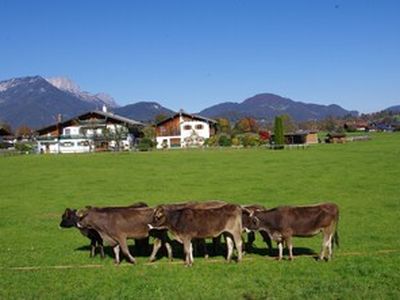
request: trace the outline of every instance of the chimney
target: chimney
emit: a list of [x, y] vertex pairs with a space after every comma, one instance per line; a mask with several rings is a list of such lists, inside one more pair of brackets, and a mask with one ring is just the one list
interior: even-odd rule
[[62, 119], [62, 114], [59, 113], [57, 116], [57, 123], [61, 123], [63, 118]]
[[107, 112], [107, 108], [105, 104], [103, 104], [102, 111], [106, 113]]

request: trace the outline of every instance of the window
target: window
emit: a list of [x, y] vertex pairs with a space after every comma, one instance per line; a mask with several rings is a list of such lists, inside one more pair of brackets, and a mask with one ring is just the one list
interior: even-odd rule
[[68, 128], [64, 130], [65, 134], [66, 135], [70, 135], [71, 134], [71, 130], [72, 129]]
[[62, 142], [60, 145], [63, 147], [73, 147], [74, 146], [74, 142]]
[[89, 142], [87, 141], [81, 141], [76, 144], [79, 146], [87, 146], [85, 147], [89, 146]]
[[202, 130], [203, 129], [203, 125], [202, 124], [198, 124], [194, 127], [198, 130]]
[[184, 130], [191, 130], [192, 129], [191, 125], [184, 125]]

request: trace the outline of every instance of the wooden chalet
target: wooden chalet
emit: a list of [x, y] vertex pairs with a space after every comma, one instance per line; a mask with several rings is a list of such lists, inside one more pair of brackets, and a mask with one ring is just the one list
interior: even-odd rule
[[141, 136], [141, 130], [145, 127], [143, 123], [111, 113], [103, 109], [103, 111], [94, 111], [88, 112], [65, 121], [60, 120], [56, 123], [40, 129], [36, 131], [37, 135], [38, 151], [41, 153], [74, 153], [93, 152], [115, 150], [131, 150], [135, 145], [136, 139]]
[[197, 115], [190, 114], [180, 111], [180, 112], [156, 124], [156, 135], [157, 147], [158, 149], [167, 148], [175, 148], [198, 147], [204, 145], [205, 140], [216, 133], [216, 127], [217, 121]]

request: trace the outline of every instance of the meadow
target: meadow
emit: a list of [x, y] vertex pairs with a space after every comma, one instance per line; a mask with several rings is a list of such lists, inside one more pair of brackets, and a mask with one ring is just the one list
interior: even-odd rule
[[[262, 149], [219, 149], [90, 154], [86, 155], [27, 155], [11, 157], [0, 157], [0, 299], [98, 299], [121, 298], [146, 299], [342, 299], [400, 299], [400, 242], [398, 229], [400, 224], [400, 133], [377, 133], [368, 141], [339, 144], [319, 144], [305, 149], [277, 151]], [[192, 268], [184, 268], [182, 259], [177, 256], [171, 264], [164, 256], [151, 265], [145, 256], [138, 257], [138, 264], [131, 265], [124, 261], [116, 267], [110, 255], [103, 260], [98, 256], [89, 259], [89, 241], [75, 229], [59, 229], [60, 216], [66, 207], [80, 208], [89, 205], [124, 205], [143, 200], [150, 205], [191, 200], [203, 200], [218, 199], [241, 204], [259, 203], [269, 207], [286, 204], [301, 205], [329, 201], [336, 202], [340, 208], [340, 220], [339, 224], [340, 248], [335, 248], [332, 262], [317, 262], [309, 253], [320, 251], [321, 237], [294, 239], [295, 254], [299, 254], [294, 261], [276, 261], [268, 255], [261, 237], [257, 235], [257, 253], [247, 254], [241, 263], [227, 263], [221, 255], [207, 259], [196, 257]]]

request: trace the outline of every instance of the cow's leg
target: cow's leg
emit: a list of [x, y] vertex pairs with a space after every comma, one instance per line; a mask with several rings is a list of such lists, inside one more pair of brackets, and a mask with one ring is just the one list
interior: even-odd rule
[[325, 251], [327, 247], [331, 240], [331, 235], [325, 230], [323, 230], [323, 238], [321, 250], [319, 257], [320, 260], [323, 260], [325, 256]]
[[247, 234], [247, 244], [246, 242], [245, 250], [249, 252], [253, 249], [253, 244], [255, 240], [255, 233], [256, 232], [252, 231]]
[[281, 240], [279, 241], [278, 242], [279, 255], [278, 260], [282, 260], [283, 256], [283, 241]]
[[120, 238], [119, 244], [121, 249], [124, 254], [132, 264], [135, 264], [136, 262], [135, 258], [130, 254], [127, 244], [126, 238], [122, 238], [121, 240]]
[[190, 265], [192, 265], [194, 260], [193, 255], [193, 245], [191, 241], [190, 246], [190, 255], [189, 257], [190, 261]]
[[212, 239], [213, 247], [213, 255], [217, 255], [220, 251], [222, 247], [221, 246], [221, 236], [217, 236], [219, 237], [216, 237]]
[[232, 238], [230, 236], [226, 235], [225, 238], [227, 246], [227, 261], [230, 262], [231, 262], [231, 259], [233, 251], [233, 247], [234, 247]]
[[169, 242], [165, 241], [167, 242], [164, 242], [165, 248], [166, 246], [167, 254], [169, 261], [172, 261], [173, 259], [173, 255], [172, 248]]
[[100, 255], [103, 260], [105, 257], [103, 242], [104, 241], [100, 240], [96, 243], [98, 243], [98, 246], [100, 250]]
[[289, 254], [289, 260], [293, 260], [294, 256], [293, 258], [293, 249], [292, 238], [290, 237], [288, 237], [284, 240], [286, 240], [286, 244], [288, 248]]
[[191, 240], [189, 239], [184, 239], [183, 241], [183, 245], [185, 257], [185, 265], [187, 266], [191, 266], [190, 259], [192, 247], [191, 244]]
[[[333, 234], [334, 228], [328, 228], [323, 231], [323, 246], [322, 244], [323, 249], [327, 250], [328, 252], [327, 260], [329, 261], [331, 259], [332, 255], [332, 250]], [[323, 259], [323, 257], [321, 258], [320, 256], [320, 259]]]
[[272, 249], [273, 251], [272, 243], [271, 239], [269, 235], [266, 231], [260, 231], [261, 236], [262, 234], [263, 239], [267, 245], [269, 250], [269, 255], [271, 256], [273, 253]]
[[242, 239], [241, 234], [234, 234], [233, 237], [235, 244], [238, 256], [237, 259], [239, 263], [242, 259]]
[[115, 256], [115, 264], [119, 264], [120, 262], [120, 247], [117, 243], [113, 248], [113, 249]]
[[327, 247], [328, 249], [328, 258], [327, 256], [328, 261], [331, 260], [332, 256], [332, 240], [333, 234], [331, 234], [330, 233]]
[[90, 257], [94, 257], [95, 255], [96, 244], [96, 240], [95, 239], [91, 239], [91, 244]]
[[153, 244], [153, 249], [150, 257], [149, 260], [151, 262], [155, 261], [156, 255], [158, 251], [162, 245], [162, 243], [160, 239], [156, 238], [155, 237]]
[[198, 242], [197, 245], [200, 246], [201, 246], [205, 259], [208, 259], [209, 257], [207, 247], [206, 239], [198, 239], [197, 242]]

